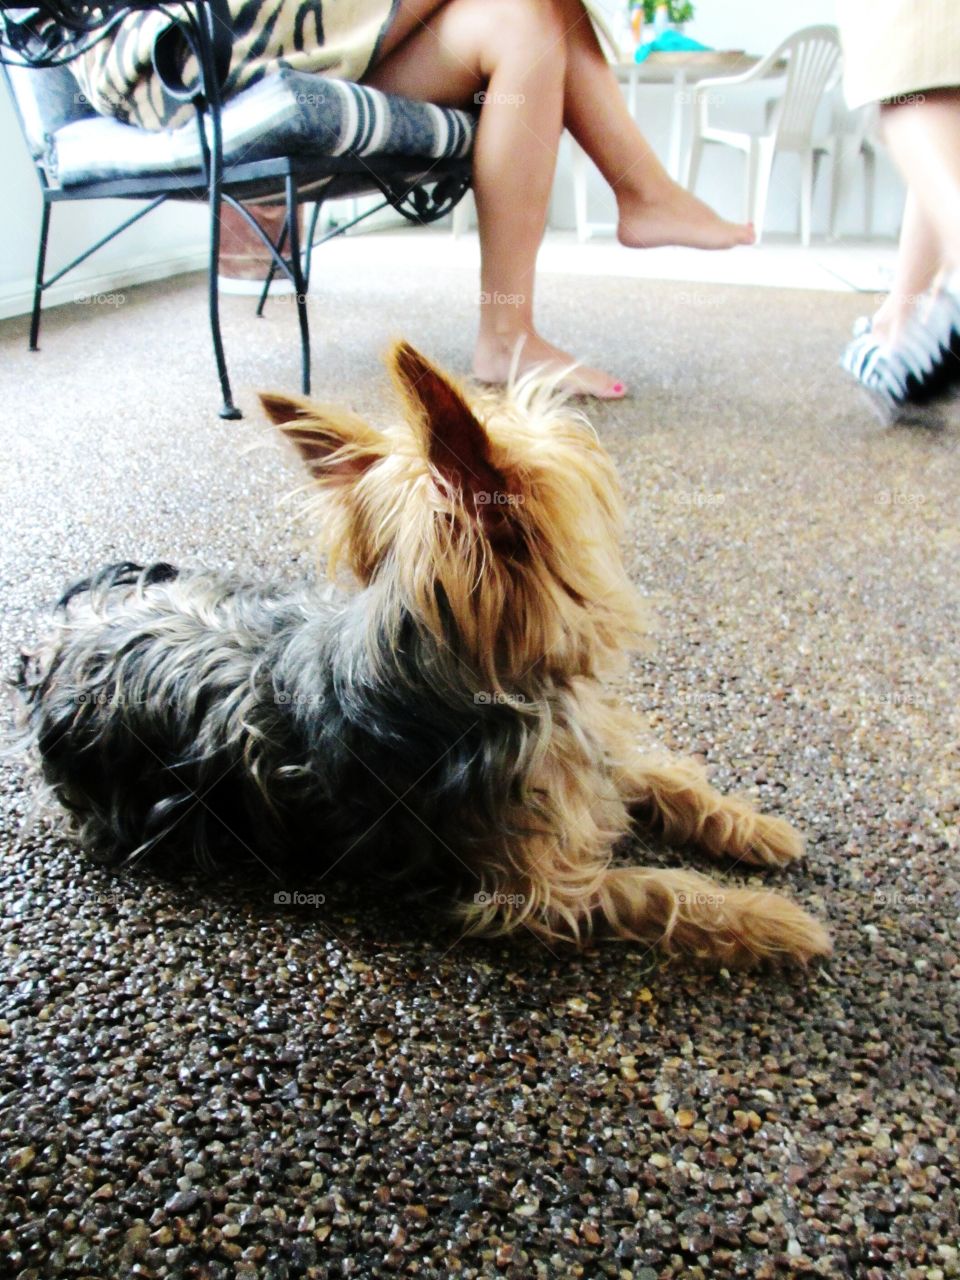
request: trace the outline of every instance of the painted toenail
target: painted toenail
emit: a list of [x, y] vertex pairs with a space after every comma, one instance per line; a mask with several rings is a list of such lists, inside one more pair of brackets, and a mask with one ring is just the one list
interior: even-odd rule
[[612, 389], [614, 393], [619, 394], [623, 392], [625, 388], [623, 383], [618, 381], [614, 384]]

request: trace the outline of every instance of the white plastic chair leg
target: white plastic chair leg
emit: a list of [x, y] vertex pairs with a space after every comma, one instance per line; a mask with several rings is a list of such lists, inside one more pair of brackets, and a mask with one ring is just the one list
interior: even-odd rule
[[773, 139], [764, 138], [760, 140], [753, 219], [757, 233], [757, 241], [759, 242], [765, 221], [772, 169], [775, 157], [775, 145]]
[[748, 193], [746, 218], [753, 222], [756, 234], [756, 244], [761, 241], [768, 198], [771, 173], [775, 152], [773, 139], [761, 138], [753, 140], [748, 160]]
[[696, 186], [703, 152], [703, 141], [699, 134], [695, 133], [691, 140], [687, 153], [682, 182], [687, 190], [693, 192]]
[[815, 156], [812, 149], [801, 155], [801, 183], [799, 215], [801, 244], [805, 247], [809, 247], [811, 235], [813, 190], [815, 173]]
[[864, 233], [867, 238], [871, 238], [873, 233], [874, 210], [876, 179], [876, 157], [872, 147], [867, 146], [862, 152], [864, 169]]
[[[747, 221], [752, 220], [755, 204], [759, 157], [759, 146], [756, 139], [752, 139], [746, 155], [746, 164], [743, 220]], [[758, 233], [761, 228], [757, 228]]]
[[837, 136], [831, 148], [831, 168], [828, 230], [831, 241], [839, 238], [838, 228], [839, 218], [839, 211], [846, 188], [845, 175], [847, 159], [846, 149], [841, 138]]

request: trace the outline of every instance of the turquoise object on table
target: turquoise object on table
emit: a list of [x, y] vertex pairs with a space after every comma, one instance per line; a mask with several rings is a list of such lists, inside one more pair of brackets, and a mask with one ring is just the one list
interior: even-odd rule
[[636, 49], [634, 57], [637, 63], [642, 63], [651, 53], [660, 52], [676, 52], [711, 51], [711, 47], [707, 46], [672, 29], [667, 29], [654, 39], [641, 45]]

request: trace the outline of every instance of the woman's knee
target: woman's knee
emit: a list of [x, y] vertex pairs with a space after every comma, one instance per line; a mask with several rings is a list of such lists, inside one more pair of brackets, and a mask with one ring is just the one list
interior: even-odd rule
[[506, 52], [529, 52], [536, 61], [549, 57], [551, 64], [565, 59], [565, 27], [559, 0], [450, 0], [445, 9], [450, 19], [469, 24], [482, 37], [485, 48], [500, 55]]

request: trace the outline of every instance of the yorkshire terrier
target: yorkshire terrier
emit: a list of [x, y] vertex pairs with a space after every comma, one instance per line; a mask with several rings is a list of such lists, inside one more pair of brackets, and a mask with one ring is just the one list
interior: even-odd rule
[[329, 574], [347, 565], [360, 586], [351, 592], [311, 584], [292, 590], [161, 563], [112, 565], [66, 591], [56, 634], [20, 665], [25, 727], [55, 795], [74, 816], [81, 840], [107, 862], [190, 857], [209, 864], [251, 853], [276, 868], [304, 862], [315, 873], [363, 867], [417, 887], [445, 885], [467, 930], [493, 936], [525, 928], [543, 939], [584, 944], [594, 936], [626, 939], [728, 965], [827, 954], [831, 944], [822, 925], [782, 895], [732, 887], [688, 871], [615, 865], [613, 854], [636, 820], [714, 857], [779, 867], [801, 855], [801, 841], [791, 827], [711, 788], [697, 763], [638, 750], [636, 720], [608, 688], [645, 634], [644, 613], [621, 559], [622, 501], [613, 465], [588, 424], [545, 384], [526, 377], [504, 396], [473, 396], [404, 342], [389, 357], [404, 410], [399, 424], [378, 430], [350, 413], [275, 394], [260, 397], [267, 415], [297, 449], [308, 471]]

